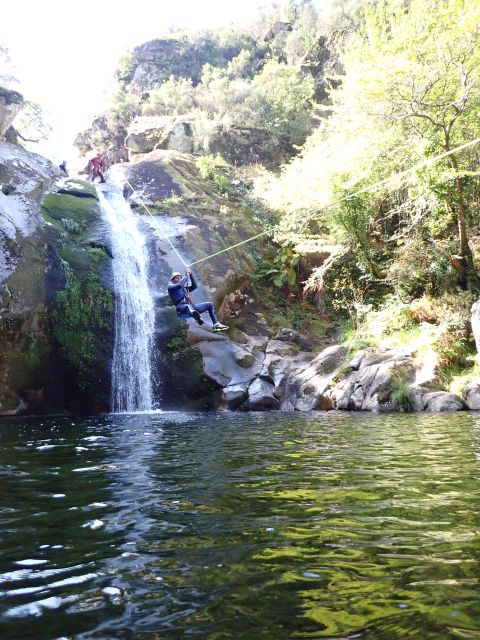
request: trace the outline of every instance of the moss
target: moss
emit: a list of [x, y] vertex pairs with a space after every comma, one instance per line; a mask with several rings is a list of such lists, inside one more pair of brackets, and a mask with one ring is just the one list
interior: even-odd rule
[[32, 332], [27, 332], [23, 338], [22, 350], [13, 352], [10, 367], [11, 371], [10, 376], [10, 383], [14, 388], [21, 389], [42, 386], [47, 376], [48, 358], [51, 349], [46, 336], [40, 333]]
[[100, 211], [98, 202], [92, 198], [76, 197], [78, 196], [62, 193], [48, 193], [43, 202], [42, 211], [45, 219], [52, 224], [57, 223], [68, 216], [70, 219], [83, 224], [92, 224], [100, 215]]
[[73, 271], [84, 273], [90, 268], [91, 261], [88, 246], [90, 239], [90, 231], [94, 222], [100, 218], [100, 211], [98, 202], [92, 198], [78, 197], [73, 195], [56, 193], [47, 195], [44, 200], [42, 208], [43, 217], [48, 224], [47, 234], [51, 242], [55, 247], [61, 259], [69, 264]]
[[96, 382], [96, 373], [99, 363], [99, 354], [105, 351], [105, 344], [109, 343], [108, 335], [110, 331], [113, 306], [113, 295], [101, 285], [97, 272], [98, 263], [106, 256], [102, 250], [95, 248], [88, 251], [92, 263], [86, 275], [75, 273], [65, 264], [65, 271], [67, 275], [67, 286], [57, 294], [52, 314], [54, 335], [62, 346], [64, 354], [77, 371], [80, 390], [85, 391]]

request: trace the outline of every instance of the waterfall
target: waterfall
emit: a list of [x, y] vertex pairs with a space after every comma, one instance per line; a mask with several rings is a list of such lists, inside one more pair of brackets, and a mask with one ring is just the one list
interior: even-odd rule
[[155, 313], [154, 304], [148, 281], [148, 254], [144, 236], [138, 227], [138, 218], [132, 211], [121, 192], [111, 190], [104, 192], [97, 188], [98, 195], [106, 219], [110, 226], [114, 263], [113, 274], [115, 290], [115, 323], [112, 371], [112, 411], [117, 412], [148, 411], [153, 409], [152, 372], [152, 355]]

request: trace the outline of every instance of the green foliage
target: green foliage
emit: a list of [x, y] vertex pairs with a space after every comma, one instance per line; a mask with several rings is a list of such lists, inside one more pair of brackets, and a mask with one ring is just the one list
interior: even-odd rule
[[195, 92], [191, 79], [171, 77], [157, 88], [150, 91], [148, 100], [142, 107], [142, 113], [145, 115], [179, 115], [191, 113], [195, 106]]
[[121, 83], [126, 84], [132, 80], [134, 70], [135, 66], [135, 57], [133, 52], [127, 52], [123, 55], [122, 55], [117, 64], [117, 68], [115, 74], [116, 79]]
[[101, 286], [97, 273], [97, 264], [105, 255], [101, 249], [90, 249], [92, 260], [91, 267], [85, 276], [76, 275], [65, 260], [63, 264], [67, 279], [66, 288], [57, 294], [52, 315], [54, 335], [62, 347], [66, 357], [77, 370], [79, 385], [82, 390], [87, 390], [92, 383], [92, 375], [98, 356], [98, 352], [102, 350], [103, 334], [110, 329], [109, 319], [112, 313], [113, 305], [112, 295]]
[[252, 94], [249, 100], [252, 112], [256, 114], [256, 120], [272, 133], [285, 135], [295, 144], [301, 144], [310, 128], [312, 123], [308, 108], [313, 100], [314, 88], [313, 78], [304, 76], [293, 66], [271, 60], [264, 65], [261, 72], [254, 77], [252, 84]]
[[85, 222], [78, 221], [67, 218], [62, 218], [61, 221], [62, 224], [69, 233], [78, 234], [86, 228]]
[[405, 412], [410, 412], [412, 409], [412, 399], [409, 387], [409, 383], [403, 378], [398, 375], [393, 375], [391, 381], [390, 401], [395, 409]]
[[426, 243], [420, 238], [410, 238], [393, 253], [393, 259], [388, 271], [388, 276], [396, 293], [406, 298], [418, 298], [424, 295], [439, 295], [451, 289], [455, 283], [455, 273], [451, 265], [449, 256], [453, 251], [449, 252], [445, 250], [441, 251], [432, 243]]
[[465, 322], [458, 318], [452, 318], [443, 325], [441, 333], [438, 336], [433, 345], [438, 357], [439, 368], [448, 375], [451, 370], [457, 371], [460, 369], [468, 367], [470, 357], [474, 354], [473, 343]]
[[53, 128], [48, 124], [46, 115], [40, 104], [36, 102], [28, 100], [23, 102], [22, 110], [15, 120], [15, 127], [20, 135], [26, 140], [30, 142], [38, 142], [47, 139]]
[[297, 283], [298, 269], [300, 261], [300, 256], [290, 247], [285, 246], [280, 248], [272, 260], [264, 259], [258, 259], [254, 276], [255, 279], [262, 281], [279, 289], [286, 286], [289, 291], [294, 288]]
[[[393, 293], [405, 300], [425, 293], [439, 296], [456, 285], [475, 287], [475, 267], [471, 254], [469, 237], [476, 234], [479, 185], [478, 176], [479, 148], [473, 147], [397, 180], [390, 177], [420, 162], [477, 136], [480, 111], [480, 32], [480, 5], [462, 0], [412, 0], [406, 3], [382, 0], [364, 4], [360, 31], [352, 36], [349, 49], [344, 57], [345, 73], [340, 87], [331, 93], [331, 114], [313, 133], [298, 156], [277, 176], [267, 176], [257, 181], [255, 193], [282, 213], [280, 228], [283, 240], [297, 245], [300, 253], [307, 234], [311, 245], [317, 239], [330, 247], [331, 257], [342, 256], [343, 260], [333, 258], [318, 280], [318, 294], [333, 311], [355, 317], [358, 302], [379, 306], [385, 293]], [[466, 270], [466, 277], [452, 267], [454, 254], [459, 255]]]
[[198, 158], [195, 163], [201, 177], [205, 180], [211, 180], [220, 193], [224, 194], [228, 194], [232, 187], [229, 172], [229, 166], [223, 158], [219, 155], [206, 155]]

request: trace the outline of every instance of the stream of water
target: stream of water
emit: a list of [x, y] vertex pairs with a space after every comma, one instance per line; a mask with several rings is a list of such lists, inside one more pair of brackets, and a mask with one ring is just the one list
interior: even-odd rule
[[1, 492], [0, 497], [0, 636], [2, 640], [105, 639], [159, 640], [195, 638], [284, 640], [298, 638], [449, 640], [455, 638], [480, 638], [479, 564], [480, 560], [480, 416], [472, 414], [374, 415], [329, 413], [307, 414], [218, 414], [150, 413], [83, 419], [0, 419]]
[[155, 318], [154, 301], [149, 287], [148, 270], [149, 259], [144, 235], [139, 228], [137, 216], [133, 212], [120, 191], [110, 190], [105, 193], [98, 189], [99, 199], [111, 230], [112, 248], [114, 259], [115, 307], [115, 323], [112, 371], [112, 390], [111, 405], [114, 412], [146, 411], [154, 408], [152, 385], [152, 359]]

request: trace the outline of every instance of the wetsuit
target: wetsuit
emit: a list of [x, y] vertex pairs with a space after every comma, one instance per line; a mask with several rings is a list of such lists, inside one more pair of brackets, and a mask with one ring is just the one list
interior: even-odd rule
[[101, 183], [105, 182], [105, 179], [102, 170], [103, 163], [102, 159], [98, 156], [96, 156], [90, 161], [92, 165], [93, 169], [92, 183], [98, 175], [101, 179]]

